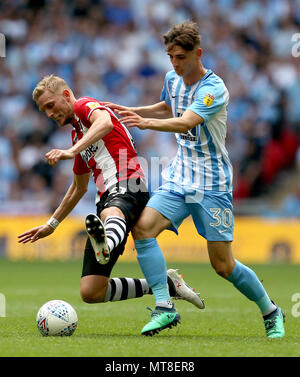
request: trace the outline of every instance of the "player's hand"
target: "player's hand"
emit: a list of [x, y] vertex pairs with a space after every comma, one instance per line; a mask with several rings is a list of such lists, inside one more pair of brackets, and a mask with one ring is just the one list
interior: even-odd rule
[[127, 107], [113, 103], [109, 102], [100, 102], [104, 105], [114, 111], [117, 110], [125, 111], [129, 111], [131, 110]]
[[71, 150], [64, 150], [54, 149], [50, 151], [45, 155], [48, 164], [53, 167], [56, 167], [60, 159], [61, 160], [71, 159], [75, 157], [75, 153], [70, 151]]
[[50, 225], [46, 224], [39, 226], [31, 229], [19, 235], [18, 236], [18, 242], [24, 244], [30, 242], [32, 243], [40, 239], [48, 236], [54, 232], [54, 230]]
[[135, 112], [131, 111], [123, 110], [121, 111], [119, 110], [115, 112], [121, 116], [121, 122], [125, 124], [129, 127], [137, 127], [140, 129], [147, 129], [149, 125], [149, 119], [144, 118], [138, 115]]

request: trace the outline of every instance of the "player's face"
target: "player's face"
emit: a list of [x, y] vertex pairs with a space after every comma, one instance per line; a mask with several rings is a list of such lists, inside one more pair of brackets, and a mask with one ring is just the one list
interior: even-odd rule
[[167, 46], [167, 51], [171, 62], [175, 71], [178, 75], [183, 77], [187, 77], [193, 74], [196, 70], [199, 64], [199, 58], [200, 60], [202, 50], [200, 48], [196, 48], [192, 51], [188, 51], [178, 45], [172, 46]]
[[37, 101], [37, 104], [40, 110], [41, 111], [45, 112], [46, 116], [51, 119], [55, 120], [60, 126], [63, 126], [70, 123], [73, 117], [73, 107], [69, 100], [69, 96], [65, 92], [65, 91], [61, 94], [54, 94], [46, 90], [39, 98]]

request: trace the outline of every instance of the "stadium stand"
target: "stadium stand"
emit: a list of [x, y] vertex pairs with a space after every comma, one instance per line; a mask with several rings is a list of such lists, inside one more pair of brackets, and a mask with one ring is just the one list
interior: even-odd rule
[[[237, 211], [242, 213], [253, 207], [249, 203], [263, 201], [282, 188], [281, 177], [296, 177], [290, 190], [284, 190], [281, 200], [291, 195], [298, 179], [300, 115], [300, 58], [292, 55], [293, 42], [291, 37], [300, 31], [300, 3], [295, 0], [269, 0], [257, 1], [217, 0], [213, 2], [202, 0], [143, 0], [45, 0], [37, 2], [32, 0], [2, 0], [0, 4], [0, 31], [6, 38], [6, 57], [0, 60], [0, 213], [19, 213], [42, 214], [52, 212], [72, 178], [72, 162], [61, 163], [55, 172], [46, 164], [43, 155], [52, 148], [67, 148], [71, 143], [69, 129], [62, 130], [38, 112], [31, 98], [31, 93], [35, 85], [44, 75], [55, 73], [65, 78], [78, 96], [85, 95], [130, 106], [158, 102], [164, 75], [171, 67], [163, 47], [162, 35], [174, 24], [188, 18], [198, 22], [203, 39], [203, 63], [223, 78], [231, 94], [228, 122], [228, 148], [234, 167], [234, 195]], [[133, 130], [139, 155], [150, 161], [152, 157], [171, 157], [175, 150], [175, 137], [162, 133], [151, 133]], [[84, 214], [93, 209], [94, 192], [92, 188], [75, 211]], [[153, 177], [151, 184], [152, 190], [157, 182]]]

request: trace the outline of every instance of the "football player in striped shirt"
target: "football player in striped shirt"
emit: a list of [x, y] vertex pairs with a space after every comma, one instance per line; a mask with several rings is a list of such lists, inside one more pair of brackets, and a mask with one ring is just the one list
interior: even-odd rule
[[178, 147], [176, 156], [162, 174], [164, 181], [151, 198], [133, 230], [140, 266], [155, 296], [156, 307], [152, 314], [150, 322], [143, 328], [142, 334], [151, 335], [179, 321], [180, 317], [170, 299], [166, 281], [166, 265], [156, 238], [163, 230], [170, 228], [176, 232], [184, 219], [191, 214], [198, 233], [207, 240], [208, 253], [212, 266], [218, 274], [230, 282], [245, 296], [257, 304], [263, 316], [267, 337], [284, 337], [284, 312], [271, 301], [255, 272], [234, 258], [231, 245], [233, 238], [234, 219], [232, 209], [232, 168], [225, 145], [227, 112], [229, 93], [222, 79], [211, 70], [204, 67], [201, 61], [202, 52], [201, 41], [197, 25], [189, 20], [173, 27], [164, 37], [165, 46], [174, 69], [166, 74], [160, 102], [150, 106], [131, 108], [113, 104], [107, 104], [122, 116], [122, 122], [129, 126], [158, 131], [175, 133]]
[[[120, 123], [114, 112], [95, 99], [88, 97], [75, 98], [73, 92], [63, 79], [54, 75], [50, 75], [41, 80], [33, 91], [33, 98], [40, 110], [45, 112], [46, 116], [56, 121], [60, 127], [70, 124], [73, 126], [72, 136], [73, 146], [67, 150], [54, 149], [46, 154], [46, 159], [51, 166], [55, 167], [60, 160], [74, 159], [73, 171], [74, 175], [73, 181], [61, 202], [47, 223], [34, 228], [19, 235], [19, 243], [35, 242], [53, 233], [58, 226], [73, 209], [86, 192], [91, 174], [97, 187], [96, 201], [97, 214], [89, 214], [86, 219], [86, 226], [88, 237], [84, 254], [80, 291], [83, 301], [90, 303], [117, 301], [138, 297], [152, 293], [146, 279], [120, 278], [110, 278], [111, 272], [119, 257], [123, 253], [128, 235], [143, 209], [149, 198], [143, 171], [138, 161], [132, 138], [126, 127]], [[171, 296], [189, 301], [201, 309], [205, 306], [202, 300], [184, 281], [176, 270], [170, 269], [168, 275]]]

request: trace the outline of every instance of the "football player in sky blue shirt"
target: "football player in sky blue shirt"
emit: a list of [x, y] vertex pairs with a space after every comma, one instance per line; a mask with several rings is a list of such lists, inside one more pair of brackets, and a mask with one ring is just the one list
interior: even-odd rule
[[177, 233], [178, 228], [184, 219], [191, 215], [198, 233], [207, 240], [208, 253], [212, 266], [219, 275], [230, 282], [246, 297], [257, 304], [263, 316], [267, 336], [271, 338], [284, 336], [284, 313], [269, 297], [254, 271], [235, 259], [232, 249], [234, 219], [232, 209], [232, 168], [225, 145], [226, 134], [227, 108], [229, 93], [222, 79], [209, 69], [205, 68], [201, 61], [202, 52], [201, 41], [197, 25], [190, 21], [186, 21], [173, 27], [164, 37], [165, 46], [174, 69], [166, 74], [161, 95], [161, 101], [153, 105], [136, 108], [110, 104], [122, 117], [122, 122], [129, 126], [158, 131], [175, 133], [178, 147], [176, 156], [163, 172], [163, 184], [153, 194], [132, 232], [140, 266], [153, 292], [157, 306], [151, 314], [151, 319], [142, 330], [143, 335], [152, 335], [164, 329], [176, 325], [180, 320], [180, 316], [170, 299], [167, 283], [166, 264], [156, 238], [164, 229], [171, 229]]

